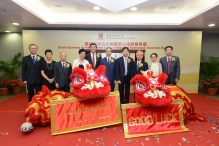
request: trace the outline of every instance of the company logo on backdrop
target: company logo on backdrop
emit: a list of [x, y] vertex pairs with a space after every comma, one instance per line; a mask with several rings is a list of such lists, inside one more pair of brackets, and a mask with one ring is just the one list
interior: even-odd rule
[[98, 39], [102, 40], [103, 38], [103, 33], [99, 33], [98, 35]]
[[132, 37], [125, 37], [125, 35], [123, 34], [106, 34], [100, 33], [96, 36], [98, 36], [97, 40], [113, 39], [136, 39]]
[[126, 38], [124, 34], [106, 34], [106, 39], [134, 39], [136, 38], [127, 37]]

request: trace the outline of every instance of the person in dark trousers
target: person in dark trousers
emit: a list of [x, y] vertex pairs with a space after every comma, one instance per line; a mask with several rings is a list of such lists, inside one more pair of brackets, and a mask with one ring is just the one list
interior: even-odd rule
[[173, 47], [172, 46], [168, 46], [164, 48], [164, 50], [166, 54], [166, 56], [162, 58], [160, 58], [160, 62], [162, 66], [163, 73], [165, 73], [169, 76], [168, 77], [166, 81], [166, 85], [171, 84], [176, 85], [177, 83], [180, 78], [180, 61], [179, 57], [175, 56], [172, 55], [173, 49]]
[[40, 91], [42, 86], [41, 84], [42, 80], [41, 71], [41, 64], [44, 60], [45, 59], [41, 56], [37, 54], [38, 49], [37, 45], [33, 44], [30, 44], [29, 47], [30, 55], [23, 57], [22, 64], [22, 77], [23, 83], [27, 85], [28, 95], [28, 99], [29, 103], [31, 101], [33, 96], [34, 96], [34, 90], [35, 90], [37, 94], [39, 90]]
[[70, 63], [66, 61], [67, 57], [67, 56], [66, 52], [61, 52], [60, 55], [60, 61], [55, 64], [54, 71], [54, 83], [57, 89], [60, 90], [64, 90], [65, 92], [69, 92], [70, 90], [71, 81], [70, 76], [72, 72], [72, 67], [71, 63]]
[[[117, 59], [116, 64], [116, 79], [119, 86], [120, 100], [121, 104], [128, 103], [129, 103], [130, 89], [130, 81], [132, 78], [134, 74], [134, 62], [132, 58], [130, 57], [129, 56], [129, 49], [128, 47], [124, 47], [123, 46], [122, 51], [123, 56]], [[125, 97], [124, 94], [124, 88], [125, 90]]]
[[92, 67], [94, 70], [98, 68], [100, 64], [100, 62], [102, 58], [100, 54], [97, 54], [96, 50], [97, 52], [97, 45], [95, 43], [91, 43], [89, 49], [90, 47], [90, 53], [86, 55], [85, 59], [90, 63], [88, 64], [92, 64]]
[[114, 89], [116, 81], [115, 75], [116, 59], [112, 57], [111, 56], [112, 52], [112, 48], [108, 47], [106, 49], [106, 57], [105, 57], [102, 59], [100, 64], [103, 65], [105, 65], [106, 69], [106, 75], [109, 81], [110, 81], [111, 91], [112, 93], [114, 90]]
[[143, 51], [139, 50], [136, 52], [136, 56], [137, 60], [138, 61], [134, 62], [135, 66], [135, 71], [134, 75], [139, 74], [141, 74], [141, 71], [147, 71], [148, 69], [148, 63], [142, 60], [144, 56], [144, 55]]
[[53, 90], [55, 89], [54, 78], [54, 67], [56, 62], [52, 60], [52, 56], [53, 54], [52, 50], [48, 49], [45, 52], [45, 61], [42, 62], [41, 67], [42, 82], [42, 86], [44, 85], [48, 87], [50, 89], [48, 90]]

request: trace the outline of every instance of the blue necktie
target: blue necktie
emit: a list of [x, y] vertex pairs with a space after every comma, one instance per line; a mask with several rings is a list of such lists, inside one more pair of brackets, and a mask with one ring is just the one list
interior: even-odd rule
[[32, 58], [32, 59], [34, 66], [36, 62], [35, 57], [34, 55]]

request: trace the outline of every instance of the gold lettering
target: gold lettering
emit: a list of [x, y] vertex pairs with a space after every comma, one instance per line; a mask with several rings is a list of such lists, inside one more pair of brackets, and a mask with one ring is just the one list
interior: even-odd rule
[[158, 120], [158, 115], [155, 115], [156, 123], [157, 124], [161, 124], [163, 122], [159, 121]]
[[177, 121], [176, 116], [176, 114], [174, 113], [165, 113], [163, 114], [152, 115], [144, 116], [130, 117], [129, 120], [129, 126], [136, 126], [147, 125], [151, 125], [155, 123], [156, 124], [162, 124], [164, 123]]
[[137, 126], [141, 125], [141, 118], [140, 117], [136, 117], [135, 120], [135, 125]]
[[129, 118], [129, 125], [131, 126], [135, 126], [135, 122], [133, 121], [135, 121], [134, 117], [130, 117], [132, 118]]
[[168, 122], [172, 122], [173, 121], [172, 117], [173, 118], [171, 114], [172, 113], [167, 113], [166, 116], [166, 121]]
[[142, 125], [146, 125], [147, 124], [147, 120], [145, 116], [142, 116], [141, 119], [141, 123]]
[[152, 125], [154, 123], [153, 118], [150, 114], [148, 117], [147, 115], [147, 121], [148, 125]]
[[67, 114], [79, 114], [83, 113], [96, 111], [101, 110], [108, 109], [112, 107], [109, 105], [101, 105], [96, 107], [92, 106], [91, 108], [88, 108], [77, 110], [68, 111]]
[[177, 118], [175, 116], [177, 115], [174, 113], [172, 113], [172, 121], [179, 121], [175, 119]]

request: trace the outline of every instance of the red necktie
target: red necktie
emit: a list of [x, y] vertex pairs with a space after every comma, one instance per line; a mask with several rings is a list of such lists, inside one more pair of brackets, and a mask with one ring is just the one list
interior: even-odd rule
[[92, 65], [94, 69], [95, 67], [95, 63], [94, 54], [93, 52], [92, 61]]
[[171, 61], [170, 63], [170, 58], [168, 58], [168, 75], [170, 75], [170, 67]]

